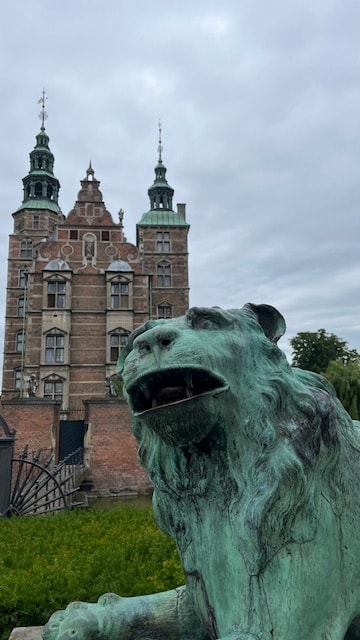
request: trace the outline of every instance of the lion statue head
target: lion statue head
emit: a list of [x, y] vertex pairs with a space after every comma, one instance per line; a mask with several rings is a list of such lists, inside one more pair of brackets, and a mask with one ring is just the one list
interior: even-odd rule
[[338, 401], [330, 384], [320, 376], [291, 367], [277, 343], [285, 331], [285, 319], [273, 306], [249, 304], [240, 309], [191, 308], [185, 316], [169, 320], [150, 320], [133, 332], [120, 360], [118, 369], [123, 379], [125, 396], [129, 404], [141, 462], [147, 469], [154, 486], [154, 509], [159, 526], [177, 540], [180, 552], [189, 545], [184, 521], [189, 521], [189, 501], [214, 505], [227, 509], [236, 542], [242, 550], [249, 572], [256, 572], [287, 542], [302, 542], [313, 537], [318, 524], [320, 499], [325, 496], [335, 514], [341, 510], [342, 477], [333, 475], [340, 455], [339, 430], [345, 437], [353, 423]]

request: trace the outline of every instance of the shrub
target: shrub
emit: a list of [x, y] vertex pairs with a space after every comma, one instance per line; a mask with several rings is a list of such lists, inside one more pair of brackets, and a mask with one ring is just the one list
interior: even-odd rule
[[72, 600], [96, 601], [103, 592], [112, 591], [127, 597], [169, 589], [183, 583], [183, 574], [174, 542], [156, 528], [151, 510], [119, 505], [106, 511], [94, 510], [83, 510], [5, 520], [0, 520], [0, 640], [6, 640], [14, 626], [43, 625], [55, 610], [63, 608]]

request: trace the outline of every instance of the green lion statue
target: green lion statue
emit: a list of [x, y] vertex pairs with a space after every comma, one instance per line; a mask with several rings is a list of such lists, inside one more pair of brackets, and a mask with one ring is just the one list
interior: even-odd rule
[[176, 540], [186, 579], [186, 586], [167, 592], [130, 599], [106, 593], [96, 604], [74, 603], [53, 615], [44, 630], [44, 640], [278, 640], [360, 640], [360, 430], [339, 403], [331, 386], [320, 376], [291, 367], [276, 342], [286, 329], [282, 315], [271, 306], [248, 304], [241, 309], [225, 311], [218, 308], [191, 308], [183, 318], [149, 321], [133, 333], [119, 364], [141, 460], [154, 484], [153, 506], [158, 526]]

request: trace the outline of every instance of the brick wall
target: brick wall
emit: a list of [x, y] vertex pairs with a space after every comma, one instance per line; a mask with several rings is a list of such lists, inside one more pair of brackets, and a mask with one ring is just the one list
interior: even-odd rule
[[[108, 398], [95, 398], [84, 402], [88, 425], [84, 444], [88, 451], [88, 459], [92, 484], [92, 493], [99, 496], [128, 494], [133, 492], [140, 493], [151, 492], [151, 486], [146, 472], [139, 464], [137, 458], [137, 444], [132, 434], [130, 414], [125, 401]], [[0, 412], [10, 429], [16, 429], [14, 457], [20, 456], [27, 444], [31, 452], [40, 449], [56, 449], [57, 436], [59, 427], [59, 406], [56, 402], [35, 398], [27, 398], [1, 402]]]
[[30, 398], [21, 400], [10, 400], [1, 403], [0, 410], [10, 429], [16, 429], [15, 452], [15, 457], [19, 455], [23, 452], [25, 446], [29, 445], [29, 451], [35, 451], [39, 449], [50, 449], [55, 447], [56, 437], [59, 421], [59, 407], [56, 402]]
[[90, 447], [90, 462], [91, 474], [94, 484], [94, 491], [100, 495], [123, 494], [129, 492], [145, 493], [152, 489], [145, 470], [139, 465], [137, 458], [137, 444], [131, 430], [131, 423], [129, 411], [125, 401], [115, 399], [113, 400], [93, 399], [85, 402], [88, 418], [88, 430], [86, 441]]

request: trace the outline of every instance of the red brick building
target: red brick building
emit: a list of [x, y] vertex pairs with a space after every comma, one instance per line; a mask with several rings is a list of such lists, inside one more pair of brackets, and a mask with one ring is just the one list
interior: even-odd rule
[[17, 452], [29, 443], [30, 449], [53, 448], [59, 461], [78, 446], [84, 446], [96, 493], [120, 493], [126, 490], [142, 491], [149, 486], [145, 472], [138, 466], [127, 406], [121, 398], [116, 397], [111, 378], [120, 352], [133, 329], [151, 317], [170, 317], [184, 314], [188, 306], [188, 261], [187, 238], [189, 226], [185, 216], [185, 204], [173, 209], [173, 190], [167, 182], [160, 142], [154, 182], [148, 190], [150, 208], [136, 226], [136, 246], [126, 241], [123, 231], [123, 212], [119, 211], [117, 223], [106, 208], [93, 168], [89, 164], [73, 209], [65, 216], [61, 211], [58, 200], [60, 185], [53, 172], [54, 162], [43, 120], [42, 126], [30, 155], [30, 171], [23, 181], [23, 202], [13, 214], [14, 226], [9, 245], [2, 397], [0, 413], [17, 432]]

